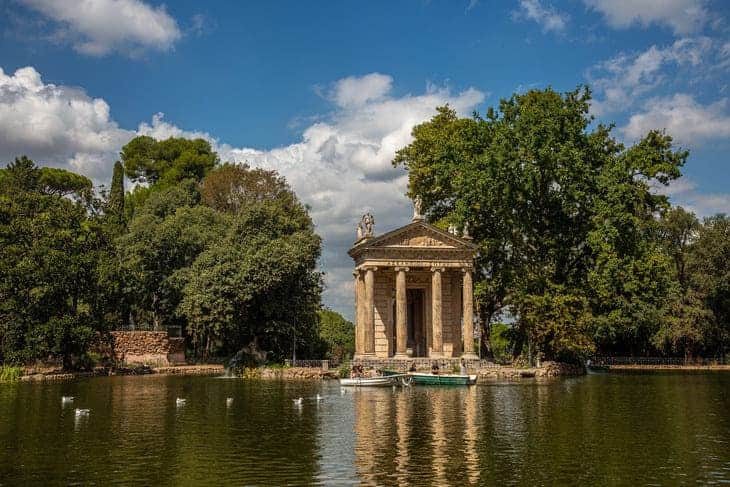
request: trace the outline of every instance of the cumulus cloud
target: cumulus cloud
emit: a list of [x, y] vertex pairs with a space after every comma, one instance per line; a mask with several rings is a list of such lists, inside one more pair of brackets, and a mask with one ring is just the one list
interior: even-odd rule
[[641, 111], [631, 116], [627, 124], [619, 129], [628, 140], [637, 140], [652, 129], [665, 129], [677, 142], [688, 146], [692, 146], [702, 141], [713, 138], [730, 137], [730, 116], [727, 112], [728, 100], [723, 99], [708, 105], [699, 104], [692, 95], [679, 93], [669, 97], [649, 99], [643, 106]]
[[559, 12], [551, 5], [544, 5], [538, 0], [520, 0], [519, 5], [519, 9], [513, 12], [513, 17], [517, 19], [524, 19], [533, 21], [539, 24], [542, 28], [543, 32], [563, 32], [567, 26], [569, 19], [568, 14]]
[[653, 188], [656, 193], [668, 195], [673, 204], [681, 206], [687, 210], [693, 212], [699, 217], [705, 217], [712, 216], [719, 213], [730, 214], [730, 193], [702, 193], [697, 190], [697, 184], [691, 179], [687, 177], [682, 177], [665, 186], [661, 185], [657, 187]]
[[148, 50], [168, 51], [182, 35], [175, 19], [168, 14], [163, 6], [154, 8], [139, 0], [21, 0], [23, 4], [57, 23], [58, 27], [52, 37], [58, 41], [69, 42], [79, 53], [95, 56], [102, 56], [116, 51], [132, 55]]
[[672, 28], [675, 34], [687, 34], [701, 30], [711, 17], [705, 6], [706, 2], [701, 0], [583, 0], [586, 5], [602, 14], [610, 26], [614, 28], [626, 28], [637, 24], [644, 27], [654, 24], [663, 25]]
[[352, 76], [340, 80], [335, 83], [332, 93], [332, 99], [336, 102], [338, 106], [345, 108], [354, 107], [360, 107], [368, 102], [381, 99], [390, 92], [392, 84], [392, 77], [378, 73], [372, 73], [361, 77]]
[[[223, 160], [276, 170], [286, 178], [304, 203], [310, 205], [312, 217], [324, 242], [321, 266], [326, 273], [325, 303], [351, 316], [353, 288], [351, 274], [352, 264], [346, 252], [355, 239], [355, 227], [363, 211], [370, 210], [376, 217], [376, 232], [381, 233], [409, 222], [411, 205], [406, 197], [407, 175], [406, 170], [390, 165], [396, 150], [411, 142], [411, 127], [435, 115], [435, 107], [448, 103], [462, 115], [470, 114], [485, 99], [485, 94], [473, 87], [454, 94], [448, 87], [428, 86], [423, 93], [396, 97], [391, 94], [392, 77], [378, 74], [346, 78], [331, 85], [335, 110], [326, 120], [313, 123], [304, 130], [300, 142], [268, 150], [234, 146], [220, 141], [208, 132], [183, 129], [168, 121], [159, 113], [133, 130], [123, 130], [111, 119], [109, 106], [104, 100], [89, 97], [83, 90], [44, 83], [35, 68], [26, 67], [9, 76], [0, 71], [0, 154], [5, 162], [18, 155], [27, 154], [41, 164], [68, 168], [91, 177], [98, 183], [108, 183], [119, 149], [134, 135], [149, 135], [159, 139], [171, 137], [201, 137], [210, 141]], [[358, 86], [364, 94], [352, 90]]]
[[[668, 46], [660, 47], [653, 45], [643, 52], [622, 53], [615, 57], [599, 63], [588, 71], [587, 78], [598, 95], [593, 102], [592, 111], [596, 116], [624, 110], [629, 107], [638, 99], [661, 85], [667, 78], [669, 73], [673, 73], [672, 79], [676, 80], [682, 77], [676, 71], [684, 69], [688, 71], [688, 76], [696, 78], [712, 70], [714, 66], [706, 64], [708, 60], [721, 61], [723, 48], [709, 37], [682, 38]], [[714, 64], [715, 68], [721, 64]]]
[[120, 147], [133, 135], [132, 131], [122, 129], [111, 119], [109, 106], [103, 99], [90, 97], [81, 89], [43, 83], [40, 73], [31, 67], [17, 69], [13, 75], [6, 75], [0, 67], [0, 160], [7, 162], [24, 153], [41, 164], [61, 167], [66, 165], [95, 179], [107, 177]]

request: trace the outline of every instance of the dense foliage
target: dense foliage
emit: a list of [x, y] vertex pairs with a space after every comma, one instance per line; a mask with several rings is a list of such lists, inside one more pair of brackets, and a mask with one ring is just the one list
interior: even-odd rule
[[[673, 148], [671, 136], [654, 130], [628, 148], [612, 137], [610, 126], [595, 124], [589, 113], [591, 94], [587, 87], [563, 94], [550, 90], [535, 90], [500, 101], [498, 109], [490, 108], [484, 117], [459, 118], [450, 107], [441, 107], [434, 118], [413, 128], [413, 142], [398, 152], [393, 164], [404, 164], [409, 172], [409, 194], [422, 197], [430, 221], [468, 227], [479, 248], [475, 295], [485, 337], [490, 337], [489, 324], [503, 316], [511, 317], [514, 354], [541, 355], [551, 359], [578, 360], [594, 352], [611, 354], [692, 353], [719, 355], [728, 352], [727, 279], [727, 243], [722, 244], [725, 216], [708, 219], [696, 235], [692, 228], [682, 235], [681, 222], [671, 222], [677, 216], [666, 197], [653, 190], [678, 178], [689, 152]], [[714, 241], [712, 266], [699, 256], [707, 240]], [[489, 340], [484, 339], [485, 353], [489, 353]]]
[[319, 327], [319, 335], [322, 342], [322, 346], [324, 354], [328, 359], [343, 360], [347, 360], [353, 357], [355, 350], [355, 329], [354, 325], [337, 312], [327, 309], [323, 309], [319, 311], [320, 324]]
[[[265, 350], [274, 361], [295, 352], [301, 357], [322, 353], [318, 329], [322, 276], [315, 270], [321, 244], [307, 211], [282, 177], [273, 172], [226, 164], [218, 166], [218, 157], [205, 140], [170, 139], [158, 141], [148, 137], [135, 137], [121, 151], [121, 161], [115, 164], [110, 190], [94, 193], [90, 179], [59, 169], [39, 168], [27, 158], [21, 157], [0, 172], [0, 363], [26, 363], [33, 360], [62, 359], [66, 367], [78, 366], [96, 335], [112, 328], [159, 329], [179, 327], [198, 356], [230, 354], [244, 346]], [[124, 174], [139, 185], [125, 195]]]

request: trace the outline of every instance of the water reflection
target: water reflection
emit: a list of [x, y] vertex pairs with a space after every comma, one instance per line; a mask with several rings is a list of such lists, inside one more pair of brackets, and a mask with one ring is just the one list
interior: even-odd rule
[[460, 484], [477, 485], [480, 477], [479, 458], [477, 450], [478, 426], [478, 393], [476, 388], [416, 388], [393, 391], [387, 390], [360, 390], [352, 394], [355, 408], [355, 462], [358, 476], [366, 485], [447, 485], [460, 478]]
[[[726, 483], [730, 481], [730, 373], [691, 376], [597, 376], [551, 382], [494, 383], [467, 388], [415, 387], [400, 389], [361, 389], [342, 394], [337, 383], [258, 382], [174, 377], [118, 377], [57, 384], [26, 384], [0, 385], [0, 485], [132, 484], [137, 485], [355, 485], [550, 485]], [[87, 417], [75, 417], [75, 408], [91, 409]], [[61, 396], [75, 396], [73, 405], [63, 405]], [[179, 408], [176, 398], [186, 398], [185, 405]], [[300, 408], [292, 401], [304, 397]]]

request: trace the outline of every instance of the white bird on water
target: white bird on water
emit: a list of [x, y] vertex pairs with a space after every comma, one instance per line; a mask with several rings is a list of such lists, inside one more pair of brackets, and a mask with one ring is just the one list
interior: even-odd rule
[[73, 402], [74, 401], [74, 397], [72, 396], [62, 396], [62, 404], [69, 404]]
[[233, 404], [233, 399], [232, 397], [228, 397], [226, 400], [226, 405], [227, 407], [231, 407]]
[[293, 402], [295, 406], [301, 406], [303, 402], [303, 398], [301, 397], [297, 398], [299, 399], [294, 399]]
[[186, 402], [186, 399], [182, 398], [177, 398], [176, 401], [176, 405], [179, 406], [184, 406]]
[[75, 411], [75, 416], [79, 417], [82, 416], [88, 416], [89, 412], [90, 414], [90, 409], [82, 409], [76, 408]]

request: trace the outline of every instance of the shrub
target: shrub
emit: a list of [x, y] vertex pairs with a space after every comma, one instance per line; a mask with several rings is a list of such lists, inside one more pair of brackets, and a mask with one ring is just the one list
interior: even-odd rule
[[0, 368], [0, 382], [14, 382], [18, 380], [22, 374], [22, 368], [20, 367], [6, 365], [2, 365]]

